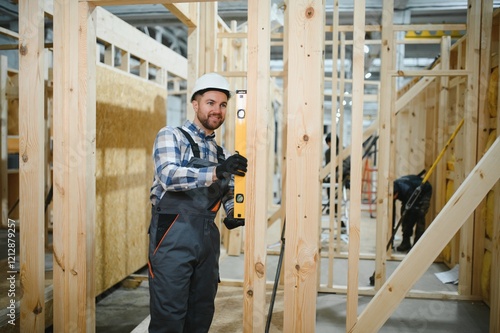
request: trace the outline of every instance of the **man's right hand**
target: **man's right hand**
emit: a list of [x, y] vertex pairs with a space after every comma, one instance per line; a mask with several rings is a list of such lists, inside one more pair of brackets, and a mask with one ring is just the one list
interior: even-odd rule
[[247, 159], [243, 156], [239, 154], [235, 154], [227, 158], [223, 163], [216, 167], [216, 175], [218, 179], [222, 179], [227, 177], [231, 174], [240, 176], [244, 176], [247, 170]]

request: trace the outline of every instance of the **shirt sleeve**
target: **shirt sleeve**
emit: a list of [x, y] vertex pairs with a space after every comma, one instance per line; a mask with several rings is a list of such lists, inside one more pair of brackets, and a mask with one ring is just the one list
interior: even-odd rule
[[164, 127], [157, 135], [153, 149], [153, 153], [155, 168], [155, 177], [164, 189], [168, 191], [184, 191], [200, 187], [205, 187], [210, 186], [213, 182], [212, 177], [215, 167], [210, 167], [196, 168], [186, 167], [192, 154], [187, 151], [188, 146], [182, 142], [178, 134], [170, 127]]

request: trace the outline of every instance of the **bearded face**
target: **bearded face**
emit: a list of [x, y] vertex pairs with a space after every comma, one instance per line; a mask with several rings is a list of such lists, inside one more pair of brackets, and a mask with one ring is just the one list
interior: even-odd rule
[[204, 129], [206, 134], [210, 134], [222, 125], [225, 119], [227, 108], [227, 96], [222, 92], [213, 90], [205, 92], [203, 95], [196, 96], [198, 97], [192, 101], [193, 108], [196, 115], [195, 116], [194, 123], [203, 129]]

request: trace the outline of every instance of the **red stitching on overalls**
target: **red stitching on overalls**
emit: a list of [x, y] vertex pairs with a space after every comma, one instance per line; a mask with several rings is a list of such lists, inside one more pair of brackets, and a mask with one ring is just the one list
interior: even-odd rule
[[154, 274], [152, 268], [152, 266], [150, 260], [148, 260], [148, 267], [151, 278], [155, 279], [154, 278]]

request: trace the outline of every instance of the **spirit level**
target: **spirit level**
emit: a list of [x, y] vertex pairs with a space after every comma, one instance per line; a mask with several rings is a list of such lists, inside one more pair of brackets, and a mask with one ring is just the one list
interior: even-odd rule
[[[237, 107], [235, 123], [235, 148], [236, 152], [246, 157], [246, 114], [247, 90], [236, 90], [236, 109]], [[245, 219], [245, 205], [246, 185], [245, 176], [234, 176], [234, 218], [241, 219]]]

